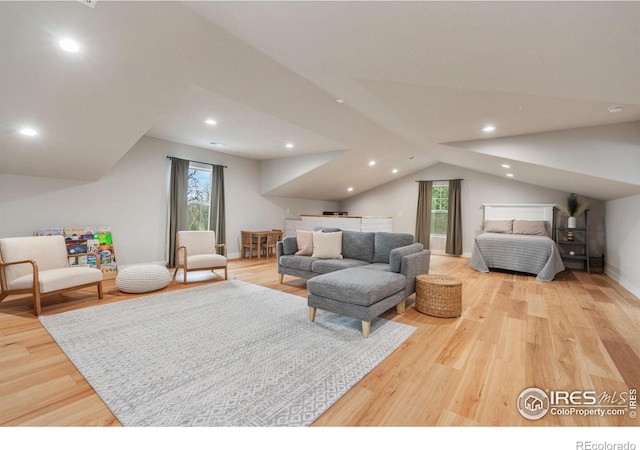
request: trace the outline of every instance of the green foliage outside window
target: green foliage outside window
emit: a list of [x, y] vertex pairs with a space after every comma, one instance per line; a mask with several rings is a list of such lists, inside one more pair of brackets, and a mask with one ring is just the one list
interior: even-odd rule
[[449, 200], [448, 201], [449, 189], [447, 185], [439, 185], [433, 186], [432, 193], [431, 230], [431, 234], [440, 235], [447, 235], [448, 206]]
[[188, 175], [187, 201], [188, 209], [187, 211], [188, 229], [194, 231], [205, 230], [209, 229], [210, 196], [211, 192], [211, 171], [204, 170], [190, 167]]

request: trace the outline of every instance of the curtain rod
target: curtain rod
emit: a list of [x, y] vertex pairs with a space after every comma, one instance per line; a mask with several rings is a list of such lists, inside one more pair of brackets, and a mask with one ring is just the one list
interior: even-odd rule
[[[202, 164], [214, 166], [220, 166], [219, 164], [215, 164], [207, 162], [203, 162], [191, 160], [186, 160], [188, 161], [197, 163]], [[186, 159], [171, 156], [167, 156], [168, 159], [179, 159], [184, 160]], [[226, 165], [222, 165], [223, 168], [227, 168], [227, 166]]]
[[415, 180], [415, 182], [426, 181], [440, 182], [445, 181], [453, 181], [458, 180], [462, 181], [465, 179], [442, 179], [438, 180]]

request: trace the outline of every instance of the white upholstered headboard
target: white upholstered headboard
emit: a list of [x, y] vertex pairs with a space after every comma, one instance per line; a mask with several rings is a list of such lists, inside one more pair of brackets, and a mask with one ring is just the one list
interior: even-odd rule
[[547, 220], [551, 228], [554, 222], [554, 204], [483, 204], [483, 220], [506, 220], [510, 219], [527, 220]]

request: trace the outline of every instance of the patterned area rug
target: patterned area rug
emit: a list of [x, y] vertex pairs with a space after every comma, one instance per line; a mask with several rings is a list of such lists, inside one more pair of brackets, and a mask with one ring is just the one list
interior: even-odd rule
[[379, 318], [372, 320], [370, 337], [362, 338], [360, 321], [318, 310], [315, 323], [309, 322], [306, 299], [237, 280], [229, 280], [198, 287], [162, 293], [125, 301], [40, 317], [40, 321], [122, 424], [134, 427], [157, 426], [169, 427], [190, 426], [308, 426], [369, 372], [404, 342], [416, 329], [410, 326]]

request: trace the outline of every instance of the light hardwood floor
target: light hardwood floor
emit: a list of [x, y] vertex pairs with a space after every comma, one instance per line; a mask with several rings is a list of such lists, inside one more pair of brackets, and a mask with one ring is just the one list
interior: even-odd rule
[[[405, 313], [399, 316], [393, 309], [384, 314], [385, 318], [419, 328], [403, 345], [371, 372], [315, 422], [316, 426], [638, 426], [640, 419], [632, 419], [628, 413], [618, 416], [547, 415], [538, 421], [525, 420], [516, 409], [517, 397], [523, 389], [534, 386], [547, 390], [592, 390], [613, 395], [640, 387], [640, 300], [605, 275], [571, 271], [562, 272], [553, 282], [537, 282], [533, 276], [504, 273], [481, 274], [470, 268], [468, 259], [432, 255], [430, 273], [454, 276], [463, 280], [463, 315], [455, 320], [429, 317], [415, 310], [413, 296], [409, 299]], [[17, 298], [0, 302], [0, 426], [120, 426], [116, 419], [58, 347], [33, 314], [31, 298]], [[275, 260], [231, 260], [228, 276], [297, 295], [306, 296], [305, 281], [288, 275], [280, 285]], [[132, 297], [117, 290], [114, 281], [105, 281], [105, 299], [98, 300], [93, 289], [44, 298], [43, 315], [111, 302], [122, 301]], [[172, 282], [167, 289], [183, 289], [182, 284]], [[190, 286], [212, 281], [197, 281]]]

